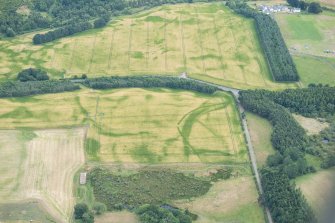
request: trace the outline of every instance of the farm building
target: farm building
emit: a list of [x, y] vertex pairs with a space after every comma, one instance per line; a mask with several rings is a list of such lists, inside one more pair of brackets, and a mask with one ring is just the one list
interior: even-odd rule
[[85, 172], [81, 173], [80, 174], [80, 184], [82, 185], [86, 184], [87, 178], [87, 173]]

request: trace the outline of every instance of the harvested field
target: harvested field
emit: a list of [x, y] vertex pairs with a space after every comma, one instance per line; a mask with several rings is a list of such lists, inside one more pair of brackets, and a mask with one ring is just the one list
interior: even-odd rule
[[8, 128], [27, 127], [34, 128], [67, 127], [90, 124], [86, 146], [87, 155], [90, 160], [99, 160], [103, 162], [146, 163], [168, 163], [183, 162], [236, 164], [249, 162], [239, 118], [232, 96], [221, 91], [211, 96], [191, 92], [162, 89], [145, 90], [141, 89], [124, 89], [120, 90], [97, 91], [83, 90], [78, 93], [68, 93], [53, 95], [47, 95], [16, 99], [4, 99], [0, 100], [4, 106], [0, 108], [0, 128]]
[[2, 154], [0, 168], [2, 176], [0, 183], [0, 194], [1, 202], [9, 203], [27, 200], [36, 200], [55, 218], [60, 222], [68, 222], [72, 217], [72, 211], [75, 200], [73, 196], [73, 179], [75, 172], [84, 164], [84, 155], [83, 144], [85, 133], [85, 129], [81, 128], [76, 129], [60, 130], [42, 130], [30, 131], [26, 130], [0, 131], [0, 149]]
[[233, 13], [221, 3], [198, 3], [189, 5], [185, 4], [167, 5], [127, 17], [117, 18], [104, 29], [92, 30], [77, 35], [40, 46], [33, 46], [31, 42], [34, 34], [28, 34], [9, 40], [0, 40], [0, 55], [2, 59], [0, 65], [0, 79], [13, 78], [21, 69], [32, 66], [43, 68], [49, 71], [54, 78], [69, 77], [76, 75], [86, 74], [90, 77], [112, 75], [166, 74], [177, 75], [185, 71], [192, 77], [237, 88], [279, 88], [294, 87], [294, 84], [273, 83], [258, 40], [253, 20], [244, 18]]

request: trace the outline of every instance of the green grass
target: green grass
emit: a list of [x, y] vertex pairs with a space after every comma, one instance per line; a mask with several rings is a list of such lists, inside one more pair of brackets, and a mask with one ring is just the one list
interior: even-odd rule
[[287, 16], [286, 20], [287, 20], [288, 27], [291, 31], [292, 38], [299, 40], [305, 40], [322, 41], [323, 39], [323, 34], [319, 31], [318, 26], [318, 25], [314, 19], [313, 15], [308, 16]]
[[87, 138], [85, 142], [85, 148], [87, 155], [91, 157], [92, 160], [99, 160], [99, 156], [100, 148], [100, 142], [92, 138]]
[[302, 83], [306, 86], [311, 83], [322, 84], [328, 84], [334, 86], [335, 84], [335, 58], [316, 57], [304, 56], [294, 56], [293, 58], [298, 70], [299, 74], [300, 74]]

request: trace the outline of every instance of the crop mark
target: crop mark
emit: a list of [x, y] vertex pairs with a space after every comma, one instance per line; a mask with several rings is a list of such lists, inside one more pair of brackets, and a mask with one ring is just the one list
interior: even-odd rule
[[181, 16], [181, 14], [179, 14], [179, 23], [181, 38], [181, 42], [183, 54], [183, 59], [184, 67], [186, 70], [187, 73], [187, 62], [186, 53], [184, 39], [184, 33], [182, 21]]
[[167, 40], [166, 36], [167, 26], [167, 15], [165, 10], [164, 15], [164, 34], [165, 50], [165, 71], [167, 74]]
[[[256, 54], [257, 60], [256, 58], [258, 65], [259, 63], [260, 70], [261, 68], [261, 73], [260, 75], [266, 87], [267, 86], [268, 86], [267, 82], [265, 80], [264, 73], [266, 73], [266, 68], [264, 68], [264, 66], [261, 62], [259, 54]], [[254, 35], [250, 30], [251, 29], [247, 29], [250, 37], [251, 37], [251, 41], [253, 46], [254, 52], [260, 52], [261, 54], [262, 50], [263, 49], [258, 49], [255, 47], [260, 45], [258, 44], [256, 44], [256, 40], [254, 37], [253, 39]]]
[[231, 122], [229, 114], [227, 110], [227, 107], [225, 107], [224, 110], [225, 111], [225, 115], [228, 125], [230, 133], [233, 146], [234, 153], [237, 154], [236, 142], [235, 139], [233, 131]]
[[75, 38], [74, 40], [73, 47], [71, 52], [71, 56], [70, 65], [68, 70], [71, 72], [74, 58], [75, 49], [77, 45], [77, 40], [79, 39]]
[[88, 70], [88, 72], [89, 74], [92, 66], [92, 65], [94, 57], [95, 49], [97, 35], [97, 33], [94, 38], [93, 46], [91, 54], [91, 57]]
[[116, 29], [114, 31], [113, 29], [112, 36], [110, 47], [109, 57], [108, 64], [108, 71], [110, 71], [111, 67], [111, 62], [113, 54], [114, 42], [114, 40]]
[[150, 33], [149, 33], [150, 31], [149, 22], [146, 22], [147, 26], [147, 40], [146, 42], [147, 48], [146, 52], [147, 50], [146, 55], [146, 67], [148, 71], [149, 68], [149, 64], [148, 66], [149, 62], [149, 58], [150, 54], [149, 43]]
[[130, 70], [130, 61], [132, 46], [132, 37], [133, 27], [132, 29], [133, 24], [133, 20], [132, 19], [130, 23], [129, 34], [129, 38], [128, 42], [129, 40], [128, 47], [128, 63], [127, 68], [128, 66], [128, 73]]
[[223, 79], [225, 79], [225, 74], [223, 70], [224, 65], [223, 60], [223, 56], [220, 41], [219, 43], [218, 32], [217, 34], [218, 30], [216, 20], [215, 13], [213, 16], [214, 32], [217, 43], [218, 48], [220, 57], [221, 68], [222, 72]]
[[201, 50], [202, 64], [203, 69], [202, 67], [204, 73], [207, 74], [207, 73], [204, 60], [204, 51], [202, 41], [200, 26], [198, 12], [196, 7], [195, 6], [195, 11], [197, 23], [198, 40]]

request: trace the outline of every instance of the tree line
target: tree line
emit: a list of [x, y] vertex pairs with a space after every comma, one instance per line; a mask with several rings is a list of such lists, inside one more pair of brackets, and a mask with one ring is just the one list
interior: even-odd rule
[[192, 80], [169, 76], [129, 76], [125, 77], [104, 77], [91, 79], [87, 79], [82, 83], [87, 87], [95, 89], [102, 89], [125, 88], [167, 88], [176, 89], [189, 90], [198, 92], [206, 94], [212, 94], [220, 89], [216, 87], [207, 85], [207, 84], [197, 82]]
[[40, 94], [44, 94], [57, 93], [69, 91], [74, 91], [79, 89], [81, 88], [77, 85], [76, 85], [69, 81], [49, 80], [45, 81], [33, 81], [23, 82], [15, 81], [5, 82], [1, 84], [0, 85], [0, 98], [15, 97], [22, 97]]
[[[270, 155], [267, 160], [266, 165], [261, 171], [261, 179], [264, 190], [264, 202], [269, 208], [276, 223], [298, 222], [315, 223], [316, 219], [310, 207], [301, 193], [289, 180], [294, 178], [300, 175], [315, 171], [314, 167], [309, 165], [305, 158], [306, 153], [320, 157], [323, 161], [320, 167], [327, 168], [335, 165], [335, 154], [332, 148], [335, 143], [335, 125], [333, 122], [331, 127], [325, 130], [318, 136], [308, 137], [304, 130], [291, 115], [292, 112], [311, 117], [333, 117], [335, 112], [334, 87], [318, 85], [313, 84], [304, 89], [290, 89], [279, 92], [275, 92], [263, 90], [249, 90], [240, 92], [240, 101], [244, 108], [269, 120], [273, 126], [273, 131], [271, 137], [271, 141], [274, 147], [277, 151], [274, 155]], [[330, 143], [325, 145], [321, 141], [325, 139]]]
[[290, 54], [288, 50], [284, 40], [282, 36], [278, 25], [275, 20], [268, 15], [259, 12], [249, 7], [244, 1], [231, 0], [226, 3], [228, 7], [229, 7], [237, 13], [249, 18], [253, 18], [256, 23], [256, 28], [260, 41], [262, 47], [269, 65], [269, 67], [275, 81], [289, 82], [293, 81], [299, 81], [299, 78], [296, 67]]
[[82, 23], [78, 23], [59, 28], [48, 32], [44, 34], [38, 34], [34, 35], [33, 39], [33, 43], [36, 45], [37, 45], [53, 41], [60, 38], [73, 35], [73, 34], [77, 33], [93, 28], [92, 24], [89, 22], [80, 22]]

